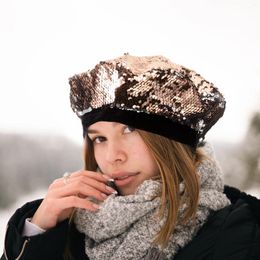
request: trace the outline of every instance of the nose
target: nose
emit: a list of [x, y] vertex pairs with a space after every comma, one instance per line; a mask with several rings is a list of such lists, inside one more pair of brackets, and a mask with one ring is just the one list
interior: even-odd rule
[[124, 148], [120, 142], [116, 142], [116, 141], [114, 142], [109, 142], [107, 146], [106, 157], [107, 162], [112, 163], [110, 164], [120, 163], [124, 162], [126, 160], [127, 156], [126, 150]]

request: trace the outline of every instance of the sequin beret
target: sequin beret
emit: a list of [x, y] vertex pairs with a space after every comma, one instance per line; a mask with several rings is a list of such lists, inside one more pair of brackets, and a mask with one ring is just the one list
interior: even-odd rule
[[92, 69], [80, 74], [75, 75], [68, 80], [71, 88], [70, 95], [71, 107], [81, 120], [83, 127], [83, 135], [85, 136], [88, 126], [99, 121], [108, 121], [117, 122], [157, 134], [161, 135], [196, 148], [199, 142], [204, 139], [205, 134], [218, 120], [223, 115], [225, 108], [225, 100], [223, 96], [215, 86], [206, 80], [194, 71], [173, 63], [165, 57], [161, 56], [137, 57], [126, 54], [118, 58], [112, 60], [102, 61]]

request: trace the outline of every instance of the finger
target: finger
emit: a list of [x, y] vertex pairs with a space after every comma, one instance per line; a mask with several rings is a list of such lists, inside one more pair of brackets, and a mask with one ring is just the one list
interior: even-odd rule
[[103, 183], [90, 179], [89, 178], [87, 183], [79, 179], [83, 177], [80, 177], [76, 180], [72, 181], [72, 182], [57, 188], [50, 191], [48, 195], [51, 197], [55, 198], [59, 198], [74, 195], [79, 195], [82, 197], [89, 197], [87, 196], [93, 197], [101, 201], [104, 201], [107, 197], [108, 195], [117, 193], [114, 189], [108, 186]]
[[73, 185], [69, 187], [71, 188], [64, 187], [57, 189], [56, 190], [51, 192], [50, 196], [51, 196], [54, 198], [60, 198], [67, 197], [75, 195], [82, 197], [80, 198], [92, 197], [96, 198], [98, 200], [103, 201], [109, 196], [95, 189], [90, 186], [84, 187], [82, 185], [78, 187], [77, 185]]
[[112, 179], [112, 178], [106, 175], [99, 172], [92, 171], [80, 170], [80, 171], [72, 173], [70, 177], [74, 177], [83, 176], [89, 177], [99, 181], [104, 182], [111, 181]]
[[91, 211], [97, 211], [100, 207], [101, 206], [89, 200], [80, 198], [76, 196], [68, 196], [70, 197], [66, 197], [59, 199], [59, 211], [61, 212], [64, 210], [72, 208], [80, 208], [85, 209]]
[[108, 194], [115, 193], [116, 191], [115, 189], [111, 188], [108, 184], [108, 182], [103, 183], [98, 180], [93, 179], [83, 175], [81, 175], [79, 176], [74, 178], [70, 180], [69, 184], [76, 185], [78, 185], [78, 187], [84, 185], [90, 186], [100, 191]]
[[[66, 183], [71, 182], [72, 182], [75, 177], [84, 176], [94, 179], [101, 182], [106, 183], [109, 181], [114, 181], [109, 176], [102, 174], [98, 172], [81, 170], [76, 172], [71, 173], [69, 179], [68, 177]], [[50, 190], [55, 189], [55, 188], [60, 187], [64, 185], [64, 178], [58, 178], [53, 181], [49, 187]]]

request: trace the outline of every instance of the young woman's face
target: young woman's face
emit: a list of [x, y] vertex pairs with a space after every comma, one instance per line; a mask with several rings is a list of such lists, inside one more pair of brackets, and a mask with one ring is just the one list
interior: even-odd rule
[[88, 129], [88, 137], [92, 140], [94, 149], [94, 155], [97, 163], [102, 173], [103, 173], [116, 180], [114, 181], [121, 195], [127, 195], [135, 193], [136, 189], [143, 181], [159, 174], [159, 170], [154, 158], [148, 149], [148, 148], [139, 134], [134, 128], [120, 123], [100, 121], [91, 125]]

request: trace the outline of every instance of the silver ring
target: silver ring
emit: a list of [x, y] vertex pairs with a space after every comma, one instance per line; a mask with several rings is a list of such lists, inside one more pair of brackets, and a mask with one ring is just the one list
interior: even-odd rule
[[63, 181], [65, 185], [68, 183], [68, 180], [71, 174], [72, 173], [66, 172], [63, 174]]

